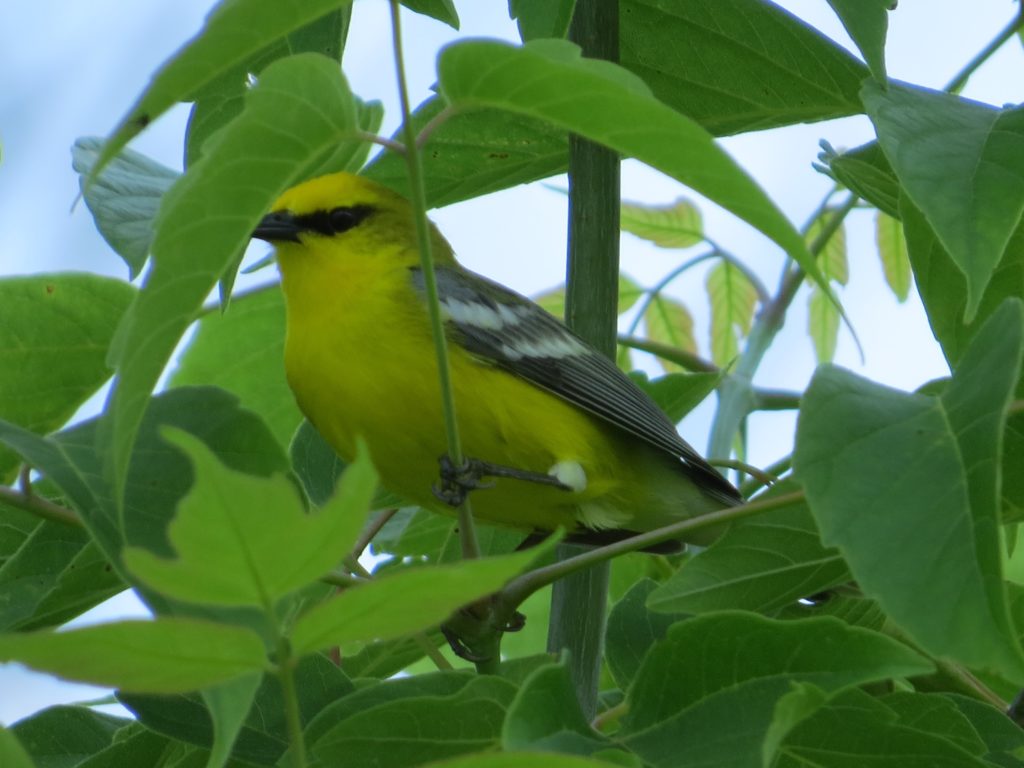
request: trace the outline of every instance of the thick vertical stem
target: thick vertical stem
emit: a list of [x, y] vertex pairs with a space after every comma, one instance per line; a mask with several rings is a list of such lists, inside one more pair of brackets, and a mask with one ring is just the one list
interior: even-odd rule
[[[619, 249], [619, 158], [614, 152], [574, 136], [570, 141], [570, 215], [567, 278], [566, 321], [576, 332], [609, 357], [614, 357], [616, 334]], [[572, 676], [582, 708], [588, 719], [595, 715], [602, 657], [609, 574], [609, 563], [602, 563], [554, 583], [548, 643], [549, 651], [570, 650]], [[585, 56], [618, 61], [618, 0], [578, 0], [569, 37], [581, 47]], [[580, 547], [561, 545], [557, 557], [564, 559], [580, 552]]]

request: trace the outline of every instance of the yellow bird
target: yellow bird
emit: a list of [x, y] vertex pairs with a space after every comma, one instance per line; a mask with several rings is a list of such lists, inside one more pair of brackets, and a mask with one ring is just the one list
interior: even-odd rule
[[[561, 525], [581, 541], [606, 542], [742, 502], [739, 492], [682, 440], [664, 413], [613, 364], [532, 301], [457, 264], [447, 240], [431, 225], [431, 235], [441, 307], [445, 322], [458, 425], [465, 455], [490, 465], [486, 473], [498, 476], [492, 487], [473, 494], [472, 505], [476, 519], [531, 531], [549, 531]], [[253, 234], [275, 246], [287, 308], [285, 360], [288, 381], [305, 416], [345, 461], [353, 459], [358, 436], [364, 439], [385, 487], [414, 503], [449, 515], [453, 509], [434, 493], [446, 444], [439, 385], [412, 208], [405, 198], [363, 177], [339, 172], [302, 183], [283, 194]]]

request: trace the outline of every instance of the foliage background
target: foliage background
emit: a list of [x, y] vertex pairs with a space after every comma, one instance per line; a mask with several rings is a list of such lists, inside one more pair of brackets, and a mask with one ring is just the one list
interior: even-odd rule
[[[41, 3], [26, 11], [34, 17], [5, 25], [0, 64], [4, 75], [0, 121], [5, 157], [0, 172], [0, 198], [13, 203], [0, 209], [0, 257], [4, 274], [79, 267], [123, 276], [123, 267], [96, 236], [85, 210], [67, 214], [78, 187], [66, 152], [76, 135], [107, 132], [138, 92], [157, 63], [196, 29], [206, 8], [199, 4], [147, 5], [154, 15], [148, 22], [130, 15], [136, 4], [118, 3], [88, 9], [88, 18], [78, 17], [79, 9]], [[528, 294], [560, 282], [565, 213], [563, 197], [543, 189], [518, 189], [441, 211], [434, 216], [468, 265]], [[851, 217], [850, 240], [853, 280], [842, 297], [868, 353], [865, 376], [909, 389], [945, 371], [917, 303], [899, 307], [885, 295], [865, 219]], [[1002, 25], [1014, 6], [989, 2], [967, 10], [954, 2], [905, 2], [891, 20], [888, 65], [892, 76], [940, 88], [952, 73]], [[864, 117], [724, 140], [728, 149], [763, 184], [795, 222], [807, 215], [830, 184], [808, 167], [817, 153], [817, 138], [826, 137], [837, 146], [853, 146], [871, 136]], [[393, 92], [387, 49], [370, 34], [350, 40], [345, 69], [357, 94], [387, 96]], [[760, 374], [768, 384], [802, 389], [814, 364], [809, 343], [799, 333], [789, 333], [780, 338]], [[407, 14], [410, 68], [417, 93], [424, 94], [433, 77], [433, 53], [452, 33], [440, 24]], [[1019, 46], [1010, 45], [971, 81], [965, 95], [989, 101], [1020, 100], [1010, 73], [1022, 71]], [[708, 232], [753, 263], [778, 264], [778, 252], [733, 219], [704, 207]], [[647, 170], [626, 165], [624, 198], [666, 203], [681, 192], [676, 185]], [[504, 3], [461, 7], [465, 34], [497, 34], [514, 40], [515, 28], [504, 19]], [[176, 166], [182, 119], [180, 111], [146, 134], [134, 147]], [[651, 283], [676, 256], [655, 251], [626, 237], [625, 269], [643, 284]], [[752, 445], [751, 461], [766, 464], [791, 443], [792, 419], [758, 415], [752, 430], [759, 437], [778, 429], [781, 448], [769, 440]], [[841, 43], [847, 40], [824, 1], [781, 3]], [[379, 29], [378, 41], [387, 37], [385, 4], [364, 0], [357, 5], [356, 29]], [[684, 433], [699, 446], [706, 431], [706, 411], [684, 423]], [[861, 367], [846, 335], [841, 336], [838, 361], [855, 368]], [[23, 672], [3, 669], [0, 690], [23, 685]], [[694, 277], [690, 305], [696, 312], [702, 305], [703, 281]], [[123, 22], [126, 29], [90, 27], [93, 18]], [[802, 327], [803, 299], [795, 302], [791, 326]], [[391, 102], [383, 134], [394, 125], [396, 111]], [[706, 341], [706, 320], [698, 315], [698, 336]], [[0, 721], [9, 722], [19, 714], [0, 709]], [[48, 15], [60, 19], [58, 26], [41, 23]], [[529, 217], [531, 228], [517, 226], [522, 217]], [[522, 254], [536, 256], [526, 268]], [[145, 31], [160, 32], [159, 44]]]

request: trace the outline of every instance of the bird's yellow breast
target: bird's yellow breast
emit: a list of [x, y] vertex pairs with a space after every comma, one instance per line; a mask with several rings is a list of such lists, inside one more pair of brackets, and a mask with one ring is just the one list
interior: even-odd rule
[[[286, 359], [287, 377], [303, 412], [343, 458], [352, 459], [357, 435], [364, 439], [386, 487], [420, 505], [450, 513], [431, 492], [439, 477], [438, 458], [447, 452], [435, 354], [424, 304], [413, 289], [407, 261], [378, 257], [335, 259], [330, 253], [283, 244], [277, 250], [288, 311]], [[460, 438], [466, 456], [536, 473], [547, 473], [558, 465], [579, 464], [586, 487], [571, 492], [520, 480], [502, 479], [473, 497], [474, 514], [487, 521], [530, 528], [625, 527], [648, 529], [677, 518], [672, 512], [686, 505], [676, 492], [693, 497], [670, 458], [526, 381], [475, 358], [456, 344], [448, 345]]]

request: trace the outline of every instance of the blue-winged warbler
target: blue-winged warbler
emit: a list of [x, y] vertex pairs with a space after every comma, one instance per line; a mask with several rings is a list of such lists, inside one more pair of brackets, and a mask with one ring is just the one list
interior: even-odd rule
[[[561, 487], [505, 476], [472, 496], [473, 515], [481, 520], [540, 532], [563, 526], [582, 540], [605, 541], [633, 532], [647, 531], [742, 501], [737, 491], [684, 441], [661, 410], [615, 366], [533, 302], [458, 265], [446, 240], [432, 225], [431, 236], [442, 312], [445, 319], [458, 426], [465, 456], [523, 472], [555, 477]], [[415, 503], [445, 513], [452, 509], [433, 494], [446, 441], [437, 371], [411, 205], [404, 198], [365, 178], [339, 172], [302, 183], [283, 194], [253, 234], [275, 246], [287, 308], [286, 368], [288, 381], [304, 414], [343, 459], [353, 459], [357, 437], [363, 437], [386, 488]]]

